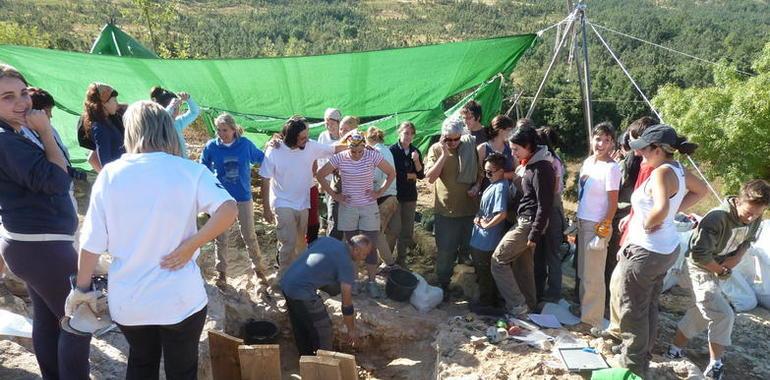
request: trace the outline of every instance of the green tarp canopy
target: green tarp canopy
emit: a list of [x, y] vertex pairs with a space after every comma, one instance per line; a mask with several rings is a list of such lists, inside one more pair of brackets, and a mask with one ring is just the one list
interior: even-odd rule
[[112, 23], [108, 23], [102, 29], [99, 35], [95, 40], [89, 53], [94, 54], [141, 58], [159, 58], [156, 53], [146, 47]]
[[[14, 66], [21, 71], [32, 85], [48, 90], [56, 99], [53, 123], [69, 147], [75, 166], [86, 167], [87, 151], [77, 146], [75, 126], [88, 84], [97, 81], [109, 84], [120, 92], [119, 102], [130, 102], [149, 98], [150, 87], [158, 85], [176, 92], [186, 91], [202, 106], [204, 119], [210, 127], [213, 119], [220, 112], [229, 111], [247, 131], [247, 136], [260, 145], [292, 115], [299, 114], [313, 120], [320, 120], [326, 107], [338, 107], [344, 115], [353, 115], [371, 120], [386, 131], [387, 142], [394, 142], [397, 137], [394, 130], [401, 121], [412, 120], [418, 128], [417, 142], [424, 150], [430, 136], [437, 134], [442, 120], [457, 109], [445, 111], [442, 102], [449, 97], [471, 89], [476, 90], [463, 100], [478, 99], [483, 105], [485, 123], [501, 110], [501, 74], [508, 74], [525, 52], [535, 42], [536, 34], [520, 35], [416, 47], [329, 55], [276, 58], [197, 60], [149, 59], [88, 54], [6, 45], [0, 45], [0, 61]], [[318, 127], [313, 129], [312, 136], [320, 132]]]

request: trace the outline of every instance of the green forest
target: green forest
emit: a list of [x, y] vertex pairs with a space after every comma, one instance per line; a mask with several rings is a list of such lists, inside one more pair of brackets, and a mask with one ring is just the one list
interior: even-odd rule
[[[568, 0], [510, 1], [434, 1], [234, 0], [190, 1], [116, 0], [99, 2], [55, 0], [30, 1], [0, 0], [0, 44], [15, 44], [86, 52], [104, 24], [111, 20], [164, 58], [238, 58], [309, 55], [381, 49], [535, 32], [561, 21], [568, 13]], [[724, 182], [730, 188], [747, 176], [770, 177], [766, 159], [770, 154], [770, 85], [770, 49], [763, 49], [770, 40], [770, 6], [767, 0], [587, 0], [588, 21], [720, 64], [704, 63], [598, 28], [641, 87], [663, 111], [664, 119], [686, 133], [703, 148], [694, 158], [703, 162], [712, 177], [731, 174]], [[587, 153], [586, 136], [575, 62], [568, 59], [566, 47], [552, 74], [534, 114], [535, 123], [557, 126], [567, 144], [561, 150], [574, 158]], [[609, 120], [622, 129], [633, 119], [652, 113], [589, 27], [588, 40], [595, 122]], [[505, 84], [506, 96], [511, 98], [522, 91], [521, 108], [526, 112], [555, 48], [558, 28], [545, 31], [537, 46], [524, 57]], [[746, 149], [748, 140], [758, 145], [745, 160], [734, 155]]]

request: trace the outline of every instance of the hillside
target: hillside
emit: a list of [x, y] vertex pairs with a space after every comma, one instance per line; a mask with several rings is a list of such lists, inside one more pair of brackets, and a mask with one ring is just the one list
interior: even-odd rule
[[[114, 0], [105, 2], [0, 0], [0, 43], [12, 43], [68, 50], [86, 51], [104, 23], [110, 19], [166, 58], [221, 58], [306, 55], [390, 48], [538, 31], [561, 20], [567, 13], [566, 1], [337, 1], [283, 0], [261, 1], [232, 0], [190, 1]], [[743, 1], [648, 0], [631, 2], [619, 0], [588, 0], [588, 16], [592, 22], [714, 61], [723, 60], [741, 70], [751, 72], [751, 64], [770, 37], [770, 14], [767, 0]], [[665, 84], [672, 83], [681, 87], [707, 86], [714, 82], [710, 66], [603, 31], [604, 36], [618, 53], [645, 91], [652, 96]], [[624, 126], [632, 119], [648, 113], [647, 109], [592, 32], [589, 39], [595, 121], [609, 120]], [[535, 115], [536, 123], [557, 125], [570, 143], [564, 149], [569, 155], [585, 154], [585, 136], [574, 65], [560, 64], [556, 69]], [[553, 48], [556, 28], [543, 35], [542, 44], [520, 63], [506, 89], [509, 95], [524, 90], [523, 105], [525, 110], [541, 79]]]

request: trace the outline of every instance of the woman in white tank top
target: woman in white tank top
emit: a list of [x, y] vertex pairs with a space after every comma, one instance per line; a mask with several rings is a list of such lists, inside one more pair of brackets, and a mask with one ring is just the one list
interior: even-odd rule
[[672, 222], [676, 213], [693, 205], [707, 193], [705, 184], [685, 170], [680, 163], [673, 159], [673, 153], [681, 144], [683, 139], [678, 137], [674, 129], [665, 125], [655, 125], [646, 129], [640, 137], [629, 144], [636, 154], [641, 155], [645, 164], [654, 168], [649, 178], [632, 193], [631, 201], [634, 215], [628, 226], [629, 230], [626, 247], [620, 252], [620, 258], [611, 283], [617, 287], [611, 288], [612, 311], [617, 311], [623, 343], [619, 364], [646, 379], [652, 349], [656, 341], [659, 297], [666, 272], [675, 263], [680, 238]]

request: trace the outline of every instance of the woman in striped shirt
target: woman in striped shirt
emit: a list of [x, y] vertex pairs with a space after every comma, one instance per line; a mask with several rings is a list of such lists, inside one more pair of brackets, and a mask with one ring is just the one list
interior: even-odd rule
[[[346, 240], [360, 232], [368, 237], [372, 241], [377, 241], [380, 228], [380, 217], [377, 201], [394, 181], [396, 175], [393, 166], [383, 159], [382, 154], [375, 150], [366, 148], [364, 135], [354, 132], [347, 137], [348, 150], [335, 154], [316, 174], [316, 179], [326, 193], [331, 195], [340, 205], [338, 216], [338, 228], [345, 236]], [[374, 298], [378, 298], [382, 295], [375, 281], [378, 263], [377, 250], [373, 250], [366, 259], [368, 277], [367, 292]], [[325, 178], [336, 169], [341, 174], [342, 193], [334, 193]], [[387, 174], [387, 178], [378, 190], [373, 190], [374, 168], [378, 168]]]

